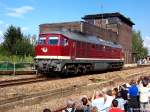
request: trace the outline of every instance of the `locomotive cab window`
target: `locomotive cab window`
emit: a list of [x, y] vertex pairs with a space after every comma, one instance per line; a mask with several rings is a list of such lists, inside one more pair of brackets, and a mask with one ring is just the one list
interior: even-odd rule
[[38, 44], [46, 44], [46, 37], [39, 37]]
[[51, 45], [58, 45], [59, 38], [57, 37], [49, 37], [48, 40], [48, 44]]

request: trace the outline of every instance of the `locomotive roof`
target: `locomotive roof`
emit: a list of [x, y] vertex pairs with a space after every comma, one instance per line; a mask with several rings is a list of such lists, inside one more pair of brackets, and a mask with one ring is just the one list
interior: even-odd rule
[[71, 31], [66, 29], [62, 29], [64, 30], [52, 31], [47, 33], [61, 34], [73, 40], [76, 40], [86, 42], [95, 44], [99, 44], [112, 47], [118, 48], [122, 48], [121, 45], [117, 44], [112, 43], [114, 42], [106, 41], [104, 40], [95, 36], [91, 35], [87, 35], [87, 34], [75, 31]]

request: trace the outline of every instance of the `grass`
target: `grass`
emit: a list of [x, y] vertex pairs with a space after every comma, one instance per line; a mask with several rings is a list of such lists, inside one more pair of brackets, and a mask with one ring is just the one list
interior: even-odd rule
[[16, 63], [21, 62], [33, 62], [33, 57], [29, 56], [28, 57], [24, 56], [24, 57], [14, 55], [12, 56], [1, 55], [0, 53], [0, 61], [14, 62], [14, 63], [18, 62]]
[[31, 57], [23, 57], [12, 55], [14, 56], [8, 56], [0, 55], [0, 70], [13, 70], [14, 68], [14, 64], [15, 62], [15, 67], [16, 69], [25, 68], [29, 66], [31, 66], [31, 65], [33, 62], [33, 57], [29, 56]]

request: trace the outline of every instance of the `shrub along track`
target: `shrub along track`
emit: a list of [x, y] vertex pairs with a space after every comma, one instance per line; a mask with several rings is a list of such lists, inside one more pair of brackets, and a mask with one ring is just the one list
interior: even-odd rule
[[[56, 80], [56, 82], [55, 82], [52, 80], [50, 84], [47, 83], [45, 84], [49, 86], [49, 89], [45, 88], [44, 90], [42, 87], [41, 91], [36, 92], [28, 94], [23, 94], [16, 97], [13, 97], [1, 100], [0, 103], [0, 110], [7, 111], [16, 107], [16, 106], [20, 106], [21, 107], [33, 105], [38, 104], [42, 102], [46, 102], [50, 100], [54, 100], [58, 98], [62, 98], [72, 95], [70, 94], [81, 93], [84, 91], [92, 91], [95, 89], [101, 89], [109, 86], [114, 87], [119, 84], [126, 82], [134, 77], [145, 75], [149, 75], [150, 73], [150, 67], [146, 67], [144, 68], [138, 68], [137, 70], [132, 69], [132, 72], [129, 70], [118, 71], [114, 72], [104, 73], [100, 75], [96, 74], [97, 75], [84, 76], [71, 78], [65, 79]], [[57, 88], [56, 86], [52, 88], [50, 86], [54, 83], [58, 84], [57, 85]], [[52, 104], [54, 108], [51, 109], [58, 108], [56, 107], [60, 105], [59, 104], [55, 105], [55, 106]], [[32, 89], [36, 89], [34, 85]], [[6, 92], [9, 88], [6, 87]], [[64, 85], [60, 85], [63, 83], [65, 83]], [[27, 85], [30, 86], [31, 84]], [[66, 82], [69, 81], [71, 82]], [[22, 86], [24, 86], [23, 84]], [[40, 84], [41, 86], [41, 83]]]

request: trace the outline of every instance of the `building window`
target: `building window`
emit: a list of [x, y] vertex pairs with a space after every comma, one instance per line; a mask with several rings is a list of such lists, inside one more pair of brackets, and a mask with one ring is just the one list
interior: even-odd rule
[[111, 17], [113, 18], [108, 18], [108, 23], [111, 24], [117, 24], [119, 21], [120, 20], [116, 17]]

